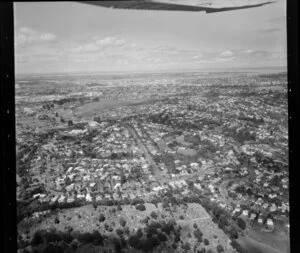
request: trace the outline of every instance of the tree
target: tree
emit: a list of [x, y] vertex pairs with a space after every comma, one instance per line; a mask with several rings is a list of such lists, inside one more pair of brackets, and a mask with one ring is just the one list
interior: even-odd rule
[[97, 203], [93, 201], [93, 203], [92, 204], [94, 209], [96, 210], [97, 208]]
[[67, 243], [68, 243], [68, 244], [72, 242], [73, 238], [70, 234], [71, 233], [63, 233], [62, 236], [62, 240]]
[[51, 229], [50, 231], [45, 233], [44, 236], [46, 243], [55, 242], [57, 242], [61, 240], [61, 236], [57, 233], [55, 229]]
[[204, 245], [209, 245], [209, 243], [208, 239], [205, 238], [203, 241], [204, 243]]
[[94, 245], [103, 245], [104, 238], [102, 236], [98, 231], [94, 230], [92, 234], [93, 242]]
[[31, 242], [32, 245], [36, 245], [44, 243], [43, 242], [43, 238], [41, 232], [42, 231], [37, 230], [39, 231], [37, 231], [34, 233], [33, 238]]
[[105, 220], [105, 216], [101, 213], [99, 217], [99, 221], [102, 222], [106, 221]]
[[143, 236], [143, 233], [141, 228], [139, 228], [136, 233], [136, 235], [140, 240]]
[[202, 232], [198, 229], [196, 229], [196, 231], [195, 229], [193, 233], [195, 238], [197, 238], [198, 242], [202, 242], [202, 236], [203, 236]]
[[145, 205], [141, 204], [140, 204], [136, 206], [136, 209], [140, 211], [145, 211], [146, 209]]
[[234, 238], [231, 242], [232, 247], [239, 253], [243, 253], [243, 250], [240, 244], [239, 244]]
[[122, 229], [117, 228], [116, 231], [117, 235], [122, 236], [124, 233]]
[[156, 212], [152, 211], [150, 214], [150, 215], [153, 219], [157, 219], [158, 216]]
[[92, 243], [93, 241], [93, 236], [89, 233], [82, 233], [84, 234], [80, 234], [78, 238], [79, 241], [83, 243]]
[[190, 243], [188, 242], [187, 242], [181, 245], [181, 247], [182, 249], [187, 251], [191, 249]]
[[227, 231], [228, 231], [229, 235], [230, 238], [233, 239], [237, 239], [238, 237], [238, 233], [237, 229], [233, 226], [230, 226]]
[[246, 226], [246, 225], [245, 221], [241, 218], [238, 218], [237, 221], [238, 226], [243, 230], [245, 230]]
[[162, 206], [165, 210], [166, 209], [169, 207], [169, 204], [167, 200], [163, 200]]
[[121, 183], [122, 185], [126, 183], [127, 179], [126, 181], [126, 177], [122, 172], [121, 177]]
[[134, 248], [136, 249], [140, 249], [141, 247], [141, 242], [139, 238], [135, 235], [132, 236], [131, 235], [128, 241], [129, 245]]
[[54, 221], [55, 224], [59, 224], [60, 222], [59, 218], [57, 216]]
[[124, 218], [122, 216], [119, 221], [121, 226], [124, 227], [126, 224], [126, 222]]
[[217, 247], [217, 252], [219, 253], [224, 252], [224, 247], [220, 244], [218, 244]]
[[74, 252], [78, 247], [78, 245], [77, 240], [73, 240], [71, 243], [71, 245], [70, 245], [73, 251]]
[[120, 204], [117, 205], [117, 210], [120, 211], [122, 211], [122, 208]]
[[157, 237], [161, 242], [163, 242], [167, 241], [167, 236], [163, 233], [159, 233]]
[[43, 253], [50, 253], [55, 252], [55, 246], [54, 245], [50, 243], [51, 244], [47, 244], [43, 251]]

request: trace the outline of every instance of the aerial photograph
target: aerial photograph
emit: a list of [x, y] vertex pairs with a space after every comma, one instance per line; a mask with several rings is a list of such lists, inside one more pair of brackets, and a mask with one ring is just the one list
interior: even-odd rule
[[290, 253], [288, 122], [288, 107], [286, 1], [239, 0], [129, 0], [124, 1], [48, 2], [14, 2], [15, 95], [16, 139], [17, 245], [18, 253], [126, 253], [159, 252], [172, 253]]

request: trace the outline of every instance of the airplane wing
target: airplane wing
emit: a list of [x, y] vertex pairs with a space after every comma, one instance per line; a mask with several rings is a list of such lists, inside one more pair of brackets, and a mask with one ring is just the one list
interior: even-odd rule
[[207, 13], [211, 13], [236, 10], [258, 7], [273, 3], [275, 3], [270, 1], [248, 0], [239, 0], [234, 2], [233, 0], [128, 0], [126, 1], [81, 1], [81, 3], [85, 3], [104, 7], [118, 9], [129, 9], [152, 10], [177, 11], [193, 11], [195, 12], [200, 11], [204, 11]]

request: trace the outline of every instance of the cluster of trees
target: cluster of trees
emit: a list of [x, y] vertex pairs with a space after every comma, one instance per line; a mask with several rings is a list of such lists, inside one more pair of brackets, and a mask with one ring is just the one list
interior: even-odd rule
[[88, 97], [79, 97], [81, 98], [75, 97], [71, 97], [73, 98], [64, 98], [57, 100], [53, 101], [54, 104], [62, 105], [66, 103], [74, 103], [78, 101], [81, 105], [82, 104], [86, 101], [90, 101], [90, 98]]
[[121, 152], [117, 153], [112, 153], [110, 159], [113, 160], [120, 160], [128, 157], [129, 155], [130, 157], [130, 154], [125, 152]]
[[240, 244], [234, 239], [231, 239], [231, 246], [239, 253], [243, 253], [244, 251]]
[[200, 201], [202, 206], [206, 209], [206, 211], [212, 215], [212, 219], [218, 226], [221, 229], [232, 239], [237, 239], [238, 237], [238, 233], [239, 229], [237, 223], [237, 222], [234, 217], [233, 217], [227, 212], [216, 204], [211, 202], [210, 201], [210, 200], [203, 196], [202, 196]]
[[[98, 231], [95, 230], [91, 233], [82, 233], [76, 232], [71, 228], [66, 232], [56, 231], [54, 228], [49, 231], [43, 230], [37, 230], [34, 234], [31, 241], [28, 243], [22, 240], [19, 240], [18, 245], [19, 249], [26, 247], [30, 244], [38, 252], [66, 252], [67, 249], [76, 249], [78, 246], [78, 242], [82, 244], [86, 244], [91, 243], [98, 246], [100, 245], [104, 246], [104, 241], [106, 237], [101, 235]], [[31, 252], [35, 252], [34, 250]]]
[[256, 139], [256, 134], [255, 132], [251, 133], [250, 132], [248, 129], [244, 129], [242, 130], [237, 133], [236, 134], [235, 138], [238, 142], [242, 144], [246, 141], [255, 141]]
[[200, 154], [205, 157], [210, 157], [213, 153], [214, 155], [217, 150], [216, 146], [210, 141], [208, 140], [205, 140], [201, 141], [201, 147], [199, 151]]
[[51, 110], [49, 109], [54, 108], [54, 104], [52, 103], [44, 103], [42, 106], [43, 109]]
[[201, 140], [200, 136], [198, 135], [185, 135], [184, 138], [185, 141], [194, 144], [192, 145], [198, 146], [200, 144]]
[[155, 248], [164, 243], [168, 241], [168, 237], [172, 235], [174, 239], [174, 243], [180, 242], [180, 232], [176, 225], [176, 221], [173, 219], [167, 222], [163, 220], [159, 221], [161, 222], [155, 221], [147, 222], [145, 229], [138, 229], [136, 233], [135, 233], [129, 237], [128, 243], [131, 247], [144, 252], [152, 252]]

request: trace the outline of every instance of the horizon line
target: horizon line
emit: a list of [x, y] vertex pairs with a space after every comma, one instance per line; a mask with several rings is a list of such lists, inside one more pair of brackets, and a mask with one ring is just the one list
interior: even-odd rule
[[[49, 72], [33, 73], [27, 72], [29, 73], [15, 73], [15, 77], [30, 76], [39, 76], [46, 75], [44, 76], [61, 75], [76, 75], [95, 74], [93, 75], [102, 74], [115, 74], [113, 75], [122, 74], [133, 74], [138, 73], [136, 74], [149, 73], [166, 73], [177, 72], [181, 73], [190, 72], [199, 72], [204, 71], [208, 72], [213, 71], [226, 72], [230, 73], [231, 72], [243, 72], [243, 71], [240, 70], [258, 70], [277, 69], [281, 69], [285, 72], [287, 72], [287, 66], [270, 66], [266, 67], [235, 67], [221, 68], [223, 67], [215, 68], [198, 68], [192, 69], [194, 68], [184, 69], [165, 69], [159, 70], [161, 69], [151, 70], [119, 70], [89, 71], [83, 71], [53, 72]], [[245, 71], [245, 72], [249, 72], [250, 71]]]

